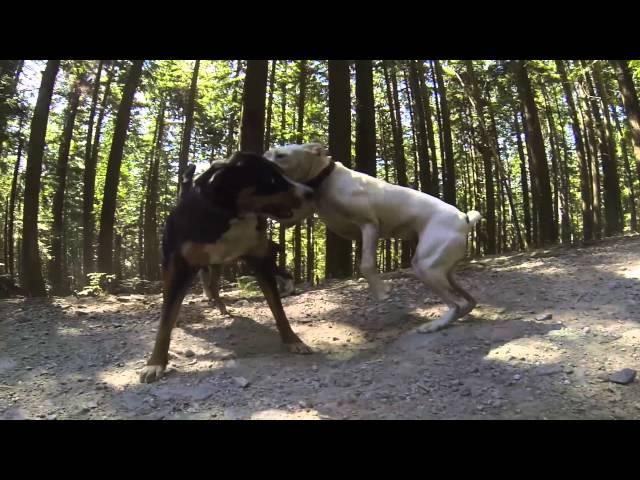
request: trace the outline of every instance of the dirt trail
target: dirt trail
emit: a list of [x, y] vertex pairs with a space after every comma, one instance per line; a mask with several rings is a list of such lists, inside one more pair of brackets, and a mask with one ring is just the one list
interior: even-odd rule
[[606, 240], [591, 248], [557, 249], [484, 259], [461, 266], [458, 276], [479, 301], [479, 307], [466, 320], [436, 334], [419, 334], [415, 327], [440, 314], [445, 307], [405, 271], [386, 276], [394, 288], [391, 300], [381, 303], [373, 301], [363, 281], [338, 282], [283, 300], [293, 328], [317, 353], [310, 356], [295, 356], [282, 352], [270, 312], [262, 300], [231, 302], [227, 292], [222, 292], [234, 318], [222, 317], [195, 292], [185, 300], [178, 329], [174, 330], [169, 373], [162, 381], [148, 385], [138, 384], [138, 374], [151, 349], [159, 316], [159, 295], [127, 295], [77, 299], [29, 300], [16, 299], [0, 301], [0, 418], [99, 419], [280, 419], [461, 419], [465, 418], [598, 419], [640, 418], [640, 380], [622, 386], [605, 380], [609, 374], [624, 368], [640, 369], [640, 235]]

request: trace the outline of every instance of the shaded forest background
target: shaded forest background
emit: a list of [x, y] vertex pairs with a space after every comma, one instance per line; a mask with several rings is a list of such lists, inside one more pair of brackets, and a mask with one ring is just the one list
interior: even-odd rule
[[[179, 173], [192, 161], [201, 171], [213, 159], [226, 158], [239, 149], [261, 152], [274, 145], [318, 141], [327, 145], [332, 156], [346, 165], [385, 180], [435, 195], [465, 211], [478, 209], [486, 218], [470, 237], [470, 255], [502, 253], [555, 244], [576, 244], [638, 230], [638, 191], [640, 187], [640, 109], [637, 95], [640, 61], [594, 60], [461, 61], [453, 60], [354, 61], [276, 60], [134, 60], [1, 60], [0, 65], [0, 169], [1, 243], [0, 273], [19, 282], [29, 296], [64, 295], [87, 284], [88, 275], [99, 272], [125, 278], [160, 279], [160, 239], [164, 220], [176, 202]], [[316, 217], [285, 230], [272, 222], [268, 233], [280, 244], [279, 263], [291, 270], [297, 281], [312, 284], [357, 274], [358, 246], [329, 233]], [[409, 264], [412, 244], [381, 239], [378, 251], [379, 268], [386, 272]], [[232, 266], [226, 274], [231, 281], [240, 271]]]

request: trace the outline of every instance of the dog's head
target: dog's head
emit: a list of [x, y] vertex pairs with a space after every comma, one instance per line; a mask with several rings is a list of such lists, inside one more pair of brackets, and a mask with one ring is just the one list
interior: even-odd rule
[[269, 150], [265, 153], [265, 157], [275, 163], [282, 168], [285, 174], [293, 180], [304, 183], [308, 182], [320, 174], [324, 168], [328, 166], [331, 160], [326, 154], [323, 145], [316, 143], [310, 143], [301, 145], [295, 144], [279, 147], [275, 147]]
[[192, 181], [201, 195], [213, 201], [220, 206], [230, 208], [240, 213], [254, 213], [280, 220], [292, 217], [294, 211], [313, 199], [313, 190], [286, 177], [279, 166], [257, 154], [245, 152], [238, 152], [228, 161], [221, 161], [213, 162], [210, 168]]

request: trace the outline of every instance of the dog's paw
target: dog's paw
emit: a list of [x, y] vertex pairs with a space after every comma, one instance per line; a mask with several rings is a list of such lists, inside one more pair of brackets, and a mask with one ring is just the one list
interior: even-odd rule
[[435, 321], [419, 326], [416, 331], [423, 334], [429, 333], [433, 333], [443, 328], [445, 326]]
[[290, 353], [301, 354], [312, 354], [313, 350], [301, 341], [297, 341], [299, 342], [285, 344], [285, 346]]
[[390, 296], [389, 291], [390, 293], [390, 288], [387, 284], [381, 283], [380, 287], [373, 290], [373, 295], [376, 301], [383, 301], [387, 300]]
[[140, 374], [140, 383], [151, 383], [159, 379], [162, 375], [165, 370], [165, 366], [159, 365], [146, 365]]

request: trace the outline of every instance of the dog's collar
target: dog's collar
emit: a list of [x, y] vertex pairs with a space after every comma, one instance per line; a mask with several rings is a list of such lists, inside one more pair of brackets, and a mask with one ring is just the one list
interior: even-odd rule
[[332, 158], [329, 164], [315, 177], [309, 181], [304, 184], [313, 189], [317, 189], [322, 183], [333, 171], [335, 167], [335, 162]]

